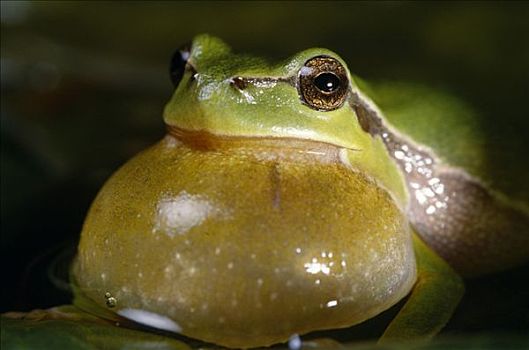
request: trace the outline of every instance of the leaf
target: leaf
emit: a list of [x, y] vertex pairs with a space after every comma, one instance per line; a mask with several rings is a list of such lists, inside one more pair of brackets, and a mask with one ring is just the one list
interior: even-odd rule
[[120, 327], [111, 322], [103, 320], [83, 312], [71, 305], [66, 305], [44, 310], [36, 310], [26, 313], [6, 313], [1, 316], [1, 346], [2, 350], [25, 349], [68, 349], [75, 350], [106, 349], [111, 350], [116, 349], [132, 349], [136, 350], [147, 349], [190, 350], [189, 346], [182, 342], [166, 336]]

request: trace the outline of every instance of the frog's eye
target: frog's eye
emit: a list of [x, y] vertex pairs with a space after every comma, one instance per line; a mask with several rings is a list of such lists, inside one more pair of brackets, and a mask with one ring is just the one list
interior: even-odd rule
[[188, 57], [189, 59], [190, 53], [189, 48], [186, 46], [177, 50], [173, 55], [170, 64], [170, 77], [173, 84], [175, 88], [177, 87], [182, 78], [184, 74], [187, 63]]
[[330, 111], [341, 107], [346, 99], [348, 90], [348, 80], [346, 71], [342, 64], [337, 60], [331, 57], [325, 56], [318, 56], [308, 60], [299, 72], [298, 83], [298, 90], [301, 100], [312, 108], [317, 110]]

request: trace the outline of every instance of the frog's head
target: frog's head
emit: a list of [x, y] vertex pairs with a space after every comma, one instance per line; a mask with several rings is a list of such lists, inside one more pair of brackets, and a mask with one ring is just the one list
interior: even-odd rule
[[356, 86], [343, 60], [332, 51], [319, 48], [305, 50], [277, 64], [269, 65], [264, 59], [234, 54], [224, 42], [217, 38], [199, 34], [188, 48], [176, 51], [171, 63], [171, 77], [176, 88], [172, 98], [165, 108], [164, 117], [166, 124], [187, 131], [200, 131], [219, 136], [258, 137], [292, 137], [324, 142], [348, 148], [363, 148], [364, 133], [359, 126], [350, 102]]
[[272, 65], [260, 58], [234, 54], [222, 40], [206, 35], [198, 35], [189, 47], [176, 52], [171, 63], [171, 77], [176, 88], [174, 94], [164, 110], [164, 119], [169, 128], [181, 136], [199, 132], [201, 141], [206, 137], [245, 138], [302, 139], [335, 146], [345, 152], [343, 159], [350, 166], [374, 179], [392, 193], [402, 208], [407, 200], [402, 179], [390, 158], [380, 138], [373, 137], [362, 121], [362, 113], [357, 109], [359, 101], [368, 101], [356, 85], [344, 61], [334, 52], [321, 48], [314, 48], [302, 51], [283, 61]]

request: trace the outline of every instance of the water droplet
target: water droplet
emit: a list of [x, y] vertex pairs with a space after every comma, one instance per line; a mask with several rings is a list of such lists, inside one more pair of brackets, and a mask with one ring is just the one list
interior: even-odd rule
[[112, 308], [116, 306], [117, 304], [117, 300], [115, 297], [114, 298], [110, 292], [106, 292], [104, 296], [106, 300], [106, 306], [110, 308]]

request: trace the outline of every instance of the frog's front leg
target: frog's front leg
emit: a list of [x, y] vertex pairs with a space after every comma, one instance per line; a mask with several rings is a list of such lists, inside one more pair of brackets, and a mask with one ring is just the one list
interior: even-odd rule
[[380, 339], [379, 343], [401, 342], [414, 340], [426, 340], [438, 333], [451, 317], [464, 292], [464, 285], [460, 276], [419, 238], [417, 234], [413, 234], [413, 240], [417, 263], [418, 274], [416, 283], [407, 301], [396, 317], [389, 325]]

